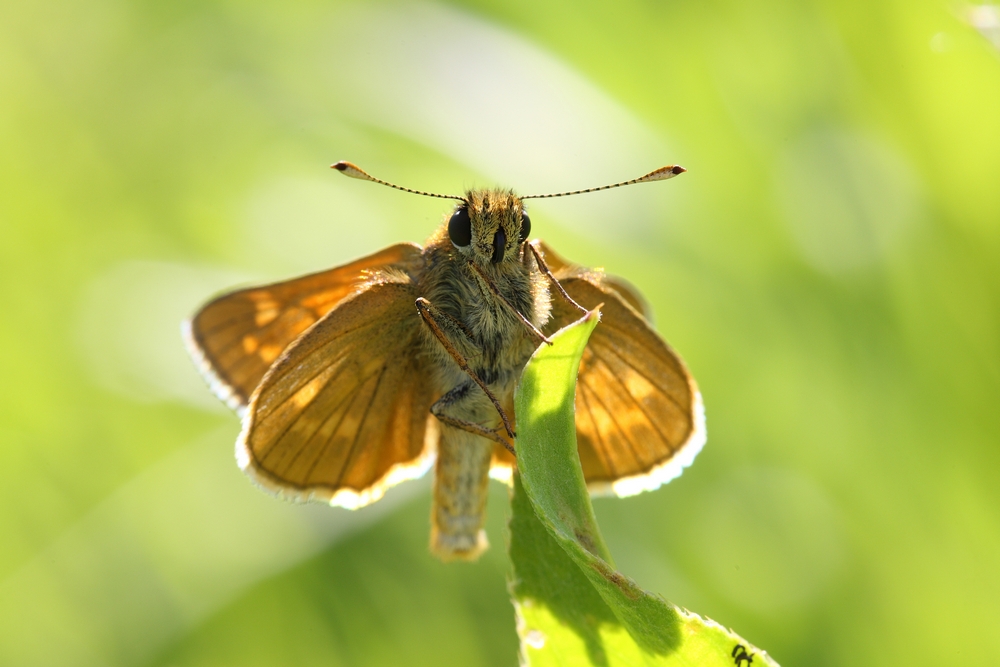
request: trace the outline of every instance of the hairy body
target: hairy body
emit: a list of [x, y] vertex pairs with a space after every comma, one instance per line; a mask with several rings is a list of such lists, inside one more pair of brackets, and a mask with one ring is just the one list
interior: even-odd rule
[[[466, 359], [469, 367], [489, 388], [511, 416], [513, 389], [524, 366], [539, 341], [512, 311], [511, 306], [540, 330], [550, 318], [550, 295], [548, 283], [525, 244], [519, 241], [522, 213], [520, 201], [511, 193], [497, 190], [468, 192], [468, 207], [474, 233], [473, 242], [463, 250], [450, 241], [444, 225], [425, 243], [423, 272], [416, 287], [441, 316], [436, 319], [456, 351]], [[441, 558], [475, 558], [487, 544], [482, 529], [491, 463], [496, 441], [446, 422], [441, 425], [432, 513], [431, 550]], [[498, 412], [486, 394], [458, 364], [430, 328], [423, 328], [421, 350], [436, 394], [443, 396], [432, 408], [432, 413], [480, 425], [499, 433], [502, 425]], [[503, 235], [511, 240], [499, 262], [493, 263], [495, 235], [505, 221], [511, 232]], [[485, 282], [481, 274], [469, 265], [474, 261], [510, 305], [503, 302]]]

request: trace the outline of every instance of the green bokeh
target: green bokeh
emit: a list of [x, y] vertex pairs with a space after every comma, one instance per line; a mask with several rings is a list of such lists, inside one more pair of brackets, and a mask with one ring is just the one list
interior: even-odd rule
[[0, 665], [515, 664], [516, 639], [504, 582], [502, 486], [490, 498], [490, 552], [478, 565], [438, 565], [427, 555], [427, 483], [409, 483], [361, 513], [281, 504], [251, 487], [231, 460], [238, 421], [213, 403], [180, 349], [178, 321], [214, 291], [245, 281], [276, 279], [338, 263], [399, 240], [422, 241], [441, 219], [443, 204], [336, 177], [326, 166], [341, 158], [408, 186], [449, 192], [494, 181], [534, 193], [622, 180], [674, 161], [691, 172], [665, 183], [533, 205], [533, 231], [571, 259], [627, 276], [651, 300], [658, 327], [688, 362], [706, 397], [709, 441], [693, 467], [666, 488], [630, 499], [597, 501], [597, 516], [620, 569], [653, 591], [736, 629], [785, 665], [993, 664], [1000, 617], [1000, 410], [1000, 52], [989, 9], [951, 2], [482, 3], [477, 5], [288, 3], [122, 3], [43, 0], [0, 7], [0, 398]]

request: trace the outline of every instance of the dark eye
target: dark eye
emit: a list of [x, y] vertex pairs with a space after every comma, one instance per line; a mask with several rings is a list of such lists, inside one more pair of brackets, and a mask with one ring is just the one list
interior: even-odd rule
[[467, 206], [464, 205], [456, 210], [450, 219], [448, 226], [448, 231], [450, 239], [456, 246], [465, 247], [471, 243], [472, 236], [471, 229], [471, 222]]
[[519, 241], [522, 243], [527, 240], [530, 233], [531, 227], [531, 222], [529, 217], [526, 213], [522, 212], [522, 220], [520, 233], [519, 237]]

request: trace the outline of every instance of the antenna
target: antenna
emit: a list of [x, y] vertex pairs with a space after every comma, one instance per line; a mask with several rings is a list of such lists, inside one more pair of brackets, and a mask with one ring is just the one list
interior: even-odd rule
[[551, 194], [531, 195], [520, 197], [520, 199], [545, 198], [552, 198], [593, 192], [641, 183], [665, 180], [673, 177], [685, 172], [686, 169], [678, 165], [668, 165], [655, 170], [639, 178], [610, 185], [560, 193]]
[[453, 199], [461, 201], [465, 201], [464, 197], [453, 195], [438, 194], [402, 187], [374, 177], [352, 163], [345, 161], [340, 161], [330, 166], [347, 176], [358, 179], [378, 183], [395, 189], [414, 194], [438, 198]]

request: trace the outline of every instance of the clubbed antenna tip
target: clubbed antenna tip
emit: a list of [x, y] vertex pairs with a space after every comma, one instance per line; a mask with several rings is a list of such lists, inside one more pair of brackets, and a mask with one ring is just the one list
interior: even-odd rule
[[340, 161], [330, 166], [347, 176], [364, 180], [374, 180], [372, 177], [351, 162], [344, 161]]
[[374, 182], [395, 189], [415, 194], [432, 197], [440, 198], [455, 199], [460, 201], [464, 201], [464, 197], [454, 195], [450, 195], [431, 193], [399, 186], [372, 176], [359, 167], [348, 161], [340, 161], [330, 166], [334, 169], [347, 176], [358, 179]]
[[594, 192], [646, 182], [650, 182], [668, 179], [685, 172], [686, 169], [678, 165], [668, 165], [655, 170], [641, 177], [627, 181], [604, 186], [559, 193], [538, 195], [528, 195], [520, 199], [545, 198], [560, 197]]

